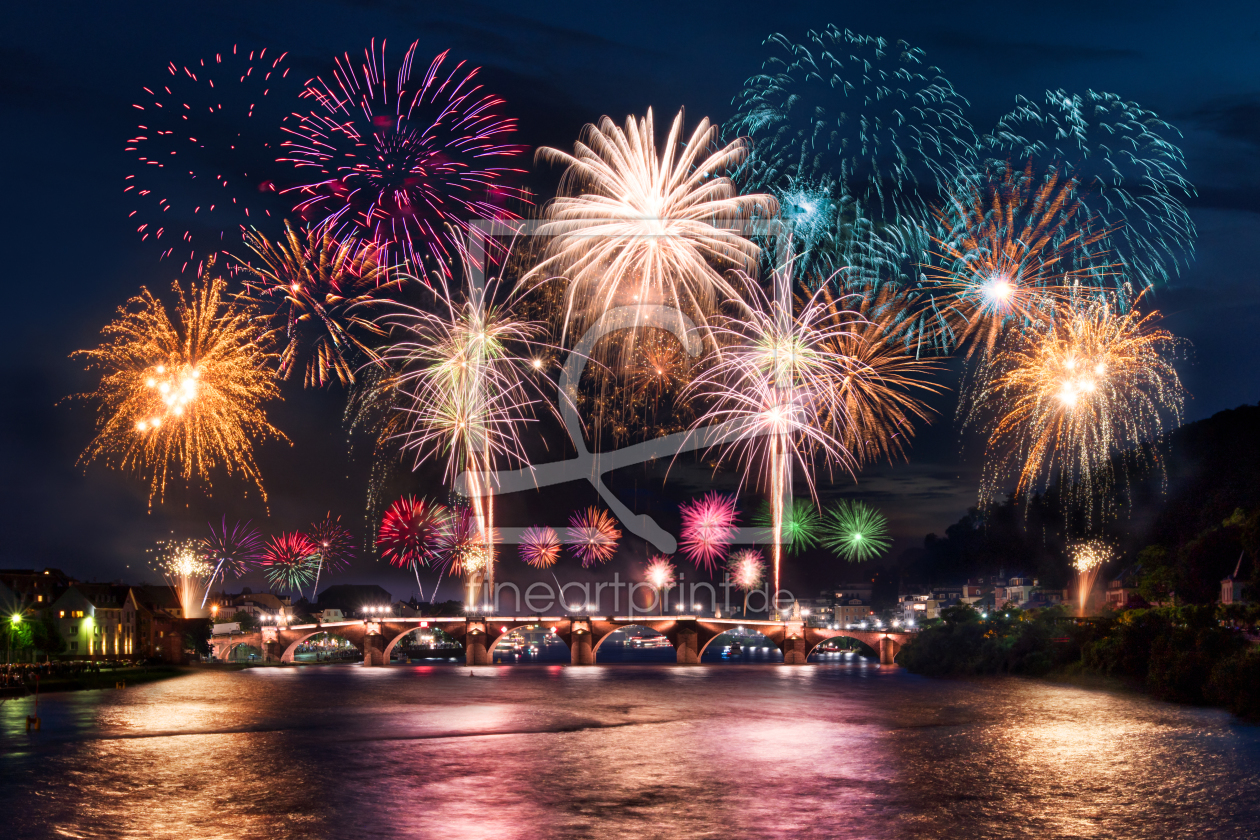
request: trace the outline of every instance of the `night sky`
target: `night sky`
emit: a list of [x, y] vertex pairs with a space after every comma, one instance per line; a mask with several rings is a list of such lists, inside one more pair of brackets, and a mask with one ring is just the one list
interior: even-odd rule
[[[210, 500], [178, 487], [149, 514], [145, 485], [95, 464], [84, 473], [74, 462], [93, 434], [91, 410], [62, 398], [94, 385], [68, 353], [97, 343], [98, 331], [141, 285], [165, 292], [177, 269], [138, 239], [123, 193], [124, 177], [136, 168], [122, 142], [134, 132], [141, 87], [159, 81], [169, 60], [181, 65], [239, 46], [286, 51], [302, 78], [328, 72], [334, 54], [361, 54], [371, 38], [387, 39], [395, 59], [416, 38], [424, 60], [443, 50], [482, 67], [485, 87], [507, 98], [506, 112], [519, 118], [518, 143], [570, 149], [584, 123], [655, 108], [659, 123], [685, 105], [689, 127], [703, 115], [724, 122], [743, 81], [761, 67], [764, 37], [778, 31], [797, 41], [829, 24], [918, 46], [972, 104], [969, 116], [978, 131], [986, 131], [1020, 94], [1039, 100], [1047, 89], [1108, 91], [1152, 109], [1182, 130], [1190, 177], [1200, 194], [1190, 205], [1199, 233], [1197, 256], [1188, 270], [1154, 293], [1168, 328], [1194, 345], [1180, 371], [1191, 393], [1188, 421], [1260, 399], [1260, 295], [1255, 258], [1260, 222], [1260, 8], [1249, 2], [1094, 2], [951, 4], [935, 2], [834, 3], [580, 4], [346, 2], [186, 3], [26, 3], [7, 8], [0, 38], [0, 140], [3, 145], [4, 314], [0, 336], [0, 568], [56, 566], [83, 578], [153, 580], [147, 551], [159, 537], [201, 535], [207, 518], [252, 518], [269, 531], [300, 528], [330, 509], [361, 534], [371, 450], [347, 451], [343, 391], [306, 392], [293, 380], [270, 416], [294, 444], [264, 444], [258, 455], [271, 496], [270, 520], [255, 495], [225, 481]], [[893, 522], [897, 553], [957, 520], [975, 500], [979, 466], [953, 422], [953, 397], [945, 397], [937, 424], [921, 432], [908, 464], [877, 466], [826, 489], [878, 503]], [[583, 488], [566, 488], [549, 499], [506, 500], [502, 524], [563, 523], [569, 507], [594, 500]], [[684, 464], [665, 491], [644, 472], [618, 479], [648, 503], [669, 505], [706, 483], [707, 472]], [[415, 590], [406, 577], [368, 559], [333, 582], [380, 582], [401, 598]], [[847, 575], [827, 568], [792, 572], [784, 576], [813, 588]], [[625, 573], [644, 546], [629, 540], [615, 567]], [[432, 494], [440, 491], [427, 471], [411, 480], [410, 490]], [[546, 516], [557, 497], [565, 500], [565, 512]], [[524, 567], [507, 557], [511, 578]]]

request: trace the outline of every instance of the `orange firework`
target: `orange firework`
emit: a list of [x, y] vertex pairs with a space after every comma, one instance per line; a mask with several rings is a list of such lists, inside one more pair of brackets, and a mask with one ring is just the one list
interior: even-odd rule
[[254, 307], [223, 300], [224, 280], [210, 277], [192, 285], [187, 295], [177, 281], [172, 285], [178, 297], [174, 323], [163, 304], [146, 289], [119, 310], [118, 317], [101, 331], [106, 341], [98, 348], [74, 353], [103, 374], [98, 390], [78, 396], [99, 404], [96, 437], [79, 458], [82, 465], [101, 457], [113, 466], [139, 473], [149, 481], [150, 500], [161, 499], [171, 476], [210, 482], [210, 472], [222, 467], [229, 475], [238, 473], [254, 483], [266, 499], [254, 454], [254, 443], [270, 437], [288, 440], [268, 422], [261, 404], [280, 395], [273, 371], [275, 358]]

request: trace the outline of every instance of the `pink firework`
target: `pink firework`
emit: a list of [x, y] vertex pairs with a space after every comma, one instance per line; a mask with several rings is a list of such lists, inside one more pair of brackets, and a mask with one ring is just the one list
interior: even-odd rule
[[658, 593], [657, 598], [662, 614], [664, 614], [665, 605], [664, 592], [676, 584], [676, 567], [667, 556], [655, 555], [649, 561], [644, 570], [644, 576], [646, 580]]
[[160, 248], [162, 257], [176, 260], [199, 273], [206, 256], [234, 250], [246, 230], [278, 225], [292, 204], [280, 196], [273, 178], [286, 166], [277, 163], [281, 136], [278, 128], [296, 107], [302, 85], [286, 64], [286, 55], [269, 49], [252, 50], [234, 45], [228, 50], [184, 64], [170, 62], [159, 79], [142, 88], [143, 94], [132, 104], [137, 121], [135, 133], [126, 140], [125, 151], [134, 156], [135, 166], [125, 178], [124, 192], [132, 203], [131, 218], [142, 241]]
[[[319, 77], [308, 83], [302, 97], [313, 101], [312, 109], [287, 131], [292, 137], [284, 143], [287, 160], [295, 165], [302, 185], [284, 190], [297, 199], [296, 209], [305, 220], [339, 228], [349, 225], [411, 262], [413, 271], [431, 270], [451, 264], [450, 236], [469, 233], [469, 218], [508, 220], [519, 218], [503, 206], [507, 198], [524, 198], [524, 192], [508, 183], [523, 171], [503, 165], [526, 148], [506, 142], [516, 129], [516, 121], [499, 114], [503, 99], [486, 93], [475, 80], [478, 70], [463, 63], [445, 64], [448, 52], [439, 53], [424, 72], [414, 72], [418, 41], [409, 46], [398, 69], [387, 70], [384, 40], [378, 52], [374, 39], [362, 59], [338, 58], [331, 83]], [[437, 264], [422, 264], [427, 256]]]
[[681, 504], [682, 528], [680, 547], [684, 555], [699, 568], [703, 569], [711, 575], [716, 569], [718, 561], [724, 557], [735, 537], [738, 518], [735, 496], [710, 492], [700, 499]]
[[741, 549], [731, 554], [726, 568], [732, 583], [736, 588], [746, 592], [759, 588], [764, 581], [766, 565], [761, 552], [754, 549]]
[[589, 507], [573, 514], [566, 530], [566, 541], [575, 555], [581, 559], [583, 567], [589, 567], [598, 563], [605, 563], [614, 556], [621, 533], [616, 527], [615, 521], [609, 513], [594, 507]]
[[531, 526], [521, 534], [519, 551], [522, 561], [535, 568], [542, 569], [551, 567], [558, 560], [561, 546], [559, 536], [555, 530], [546, 526]]
[[377, 547], [381, 556], [393, 565], [400, 568], [410, 568], [418, 574], [418, 567], [433, 563], [439, 559], [441, 543], [449, 513], [444, 506], [426, 499], [408, 496], [399, 499], [385, 512], [377, 538]]

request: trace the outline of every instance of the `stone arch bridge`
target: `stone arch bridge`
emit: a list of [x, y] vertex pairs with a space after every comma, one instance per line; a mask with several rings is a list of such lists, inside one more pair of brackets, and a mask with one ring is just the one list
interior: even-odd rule
[[857, 639], [877, 651], [881, 664], [893, 664], [900, 649], [912, 640], [913, 633], [873, 630], [836, 630], [807, 626], [800, 620], [745, 620], [688, 616], [532, 616], [504, 617], [428, 617], [373, 619], [263, 628], [253, 633], [212, 636], [211, 642], [216, 659], [226, 659], [234, 647], [244, 644], [262, 649], [264, 662], [292, 662], [298, 645], [316, 634], [329, 633], [346, 639], [363, 653], [365, 666], [387, 666], [393, 648], [406, 636], [419, 628], [439, 628], [464, 646], [467, 665], [490, 665], [496, 644], [514, 629], [537, 626], [549, 630], [569, 646], [572, 665], [595, 665], [596, 651], [612, 632], [630, 626], [645, 626], [665, 636], [675, 647], [678, 664], [698, 664], [707, 646], [721, 634], [740, 627], [761, 633], [783, 652], [785, 664], [804, 664], [812, 651], [822, 642], [839, 637]]

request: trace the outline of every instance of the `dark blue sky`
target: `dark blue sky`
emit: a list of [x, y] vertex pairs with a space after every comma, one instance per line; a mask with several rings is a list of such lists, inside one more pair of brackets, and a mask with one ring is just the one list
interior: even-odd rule
[[[55, 565], [88, 577], [138, 576], [155, 537], [201, 534], [207, 514], [262, 518], [262, 510], [228, 491], [212, 500], [183, 497], [148, 514], [143, 486], [95, 466], [84, 475], [73, 462], [91, 436], [89, 412], [57, 401], [91, 384], [67, 354], [92, 343], [114, 309], [143, 284], [165, 290], [172, 273], [137, 236], [122, 195], [123, 178], [134, 168], [122, 145], [136, 125], [131, 105], [169, 62], [188, 63], [238, 44], [289, 51], [293, 65], [307, 75], [326, 72], [333, 54], [362, 51], [371, 37], [386, 38], [399, 49], [419, 38], [421, 56], [445, 50], [484, 67], [485, 85], [506, 97], [524, 144], [569, 147], [583, 124], [607, 113], [618, 120], [651, 106], [666, 115], [685, 105], [690, 123], [704, 115], [723, 121], [743, 80], [759, 68], [764, 36], [777, 30], [796, 40], [827, 23], [917, 45], [971, 103], [973, 125], [984, 131], [1022, 94], [1036, 99], [1051, 88], [1111, 91], [1157, 112], [1184, 132], [1189, 174], [1201, 194], [1191, 207], [1201, 237], [1193, 266], [1154, 296], [1169, 328], [1192, 341], [1193, 351], [1181, 370], [1192, 395], [1188, 420], [1260, 399], [1260, 292], [1255, 261], [1260, 227], [1260, 12], [1254, 3], [1094, 2], [943, 4], [938, 2], [822, 3], [446, 4], [386, 2], [34, 3], [11, 7], [0, 37], [0, 142], [3, 146], [4, 315], [0, 343], [0, 567]], [[270, 529], [300, 527], [330, 508], [360, 528], [367, 464], [347, 457], [339, 392], [311, 394], [290, 383], [273, 419], [294, 439], [294, 448], [266, 444], [260, 456], [272, 497]], [[947, 401], [944, 419], [922, 434], [909, 465], [870, 468], [854, 490], [882, 506], [894, 522], [899, 550], [956, 520], [975, 497], [975, 458], [963, 457]], [[365, 564], [343, 580], [376, 579], [376, 567]]]

